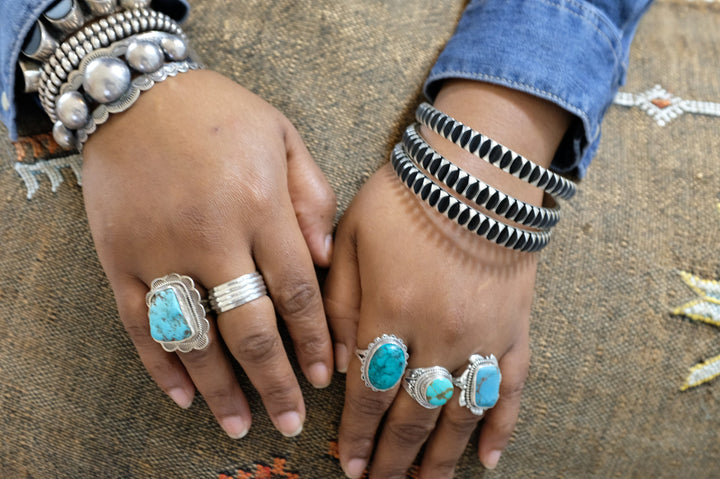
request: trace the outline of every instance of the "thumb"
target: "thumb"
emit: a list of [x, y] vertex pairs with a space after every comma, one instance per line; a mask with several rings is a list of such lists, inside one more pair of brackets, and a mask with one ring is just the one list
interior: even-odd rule
[[315, 163], [296, 129], [291, 124], [287, 129], [285, 137], [288, 169], [287, 177], [289, 194], [292, 202], [298, 223], [314, 262], [317, 266], [328, 267], [332, 256], [332, 235], [333, 223], [336, 211], [336, 198], [334, 193], [319, 167]]

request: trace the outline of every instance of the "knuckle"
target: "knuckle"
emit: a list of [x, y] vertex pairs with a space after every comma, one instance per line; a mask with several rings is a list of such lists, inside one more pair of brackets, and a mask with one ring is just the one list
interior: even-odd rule
[[521, 396], [524, 389], [524, 380], [504, 383], [500, 391], [501, 396], [506, 400], [519, 401]]
[[234, 350], [240, 359], [253, 363], [264, 363], [274, 358], [277, 353], [278, 348], [281, 348], [281, 341], [279, 337], [275, 332], [264, 331], [249, 335], [238, 340], [235, 344]]
[[445, 420], [445, 424], [455, 435], [466, 435], [472, 432], [476, 427], [480, 419], [480, 417], [473, 415], [467, 410], [453, 410], [453, 413], [447, 413]]
[[297, 398], [298, 388], [295, 382], [295, 378], [288, 378], [277, 380], [273, 384], [265, 385], [261, 392], [265, 404], [272, 405], [272, 410], [279, 410], [283, 411], [296, 410], [298, 402]]
[[384, 397], [386, 394], [375, 394], [373, 395], [364, 394], [360, 395], [348, 395], [347, 400], [348, 406], [357, 414], [364, 416], [381, 416], [389, 406], [390, 402], [392, 401], [392, 397]]
[[275, 295], [276, 305], [281, 316], [286, 319], [290, 317], [305, 316], [314, 310], [321, 309], [321, 298], [318, 288], [311, 280], [299, 279], [287, 283], [281, 286], [277, 294]]
[[414, 445], [423, 443], [434, 429], [435, 425], [433, 421], [427, 421], [423, 422], [387, 422], [386, 429], [396, 444], [405, 445]]
[[330, 344], [328, 340], [325, 336], [312, 335], [303, 338], [297, 345], [299, 348], [301, 353], [306, 356], [312, 358], [323, 357], [330, 348]]

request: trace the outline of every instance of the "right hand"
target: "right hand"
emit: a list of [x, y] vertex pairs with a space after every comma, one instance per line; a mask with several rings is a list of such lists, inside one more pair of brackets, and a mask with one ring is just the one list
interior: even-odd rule
[[[326, 268], [330, 260], [332, 223], [336, 207], [333, 192], [288, 119], [256, 95], [212, 71], [193, 71], [157, 84], [124, 113], [115, 115], [90, 138], [84, 150], [84, 194], [87, 214], [97, 251], [116, 297], [120, 317], [149, 373], [158, 385], [181, 407], [189, 408], [197, 387], [222, 427], [233, 438], [243, 437], [251, 425], [250, 409], [233, 371], [231, 354], [240, 364], [259, 393], [276, 428], [286, 436], [299, 434], [306, 414], [302, 395], [276, 326], [276, 311], [283, 317], [293, 340], [299, 363], [307, 379], [316, 387], [328, 386], [333, 368], [332, 349], [313, 263]], [[190, 276], [200, 285], [210, 288], [256, 270], [263, 274], [270, 294], [210, 319], [210, 344], [205, 350], [168, 354], [150, 336], [145, 296], [153, 279], [173, 272]]]

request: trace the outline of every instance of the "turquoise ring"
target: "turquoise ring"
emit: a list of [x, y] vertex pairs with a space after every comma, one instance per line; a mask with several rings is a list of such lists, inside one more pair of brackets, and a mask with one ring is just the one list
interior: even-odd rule
[[466, 407], [475, 415], [482, 415], [486, 410], [495, 406], [499, 397], [499, 389], [502, 378], [497, 359], [492, 355], [486, 357], [476, 354], [472, 354], [469, 359], [469, 365], [465, 370], [460, 377], [453, 379], [453, 383], [461, 389], [459, 400], [460, 407]]
[[451, 374], [445, 367], [435, 366], [435, 367], [408, 369], [405, 374], [403, 384], [404, 389], [422, 406], [428, 409], [433, 409], [441, 406], [447, 403], [453, 395], [454, 387]]
[[152, 281], [150, 290], [146, 296], [146, 303], [148, 307], [148, 315], [151, 336], [156, 342], [160, 343], [165, 351], [171, 352], [175, 351], [186, 352], [205, 349], [209, 344], [209, 323], [205, 315], [205, 310], [200, 294], [191, 278], [173, 273]]
[[367, 349], [363, 350], [357, 349], [356, 354], [361, 362], [361, 378], [367, 387], [374, 391], [386, 391], [395, 387], [401, 380], [406, 369], [408, 357], [407, 348], [403, 341], [394, 335], [383, 334], [370, 343]]

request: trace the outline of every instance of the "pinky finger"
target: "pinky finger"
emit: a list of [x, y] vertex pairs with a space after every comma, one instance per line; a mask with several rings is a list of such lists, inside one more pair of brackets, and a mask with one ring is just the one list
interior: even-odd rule
[[499, 365], [503, 375], [499, 399], [495, 407], [486, 412], [479, 439], [479, 457], [484, 466], [489, 469], [495, 468], [503, 451], [507, 445], [514, 430], [519, 414], [521, 396], [529, 365], [529, 347], [525, 344], [521, 346], [517, 346], [506, 353], [501, 360]]
[[143, 364], [159, 387], [179, 406], [184, 409], [190, 408], [195, 394], [195, 387], [185, 368], [175, 353], [167, 353], [151, 337], [147, 315], [147, 307], [144, 298], [149, 289], [143, 282], [135, 278], [129, 277], [118, 281], [114, 281], [112, 285], [115, 293], [120, 318], [136, 348]]

